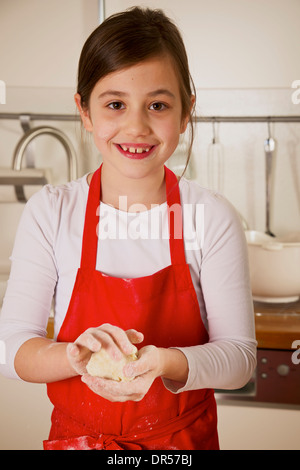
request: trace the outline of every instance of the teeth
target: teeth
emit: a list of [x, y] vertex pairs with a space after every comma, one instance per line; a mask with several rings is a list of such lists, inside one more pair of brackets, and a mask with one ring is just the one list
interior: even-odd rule
[[144, 148], [138, 147], [140, 148], [129, 147], [129, 148], [126, 146], [121, 145], [122, 149], [125, 151], [129, 151], [131, 153], [138, 153], [140, 154], [144, 152], [149, 152], [150, 148]]

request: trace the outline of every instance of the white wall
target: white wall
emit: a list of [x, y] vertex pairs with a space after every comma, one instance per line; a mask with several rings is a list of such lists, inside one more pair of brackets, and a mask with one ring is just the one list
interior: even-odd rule
[[[300, 106], [291, 102], [291, 82], [300, 78], [300, 45], [299, 30], [300, 2], [295, 0], [150, 0], [143, 2], [124, 0], [106, 0], [107, 15], [137, 3], [162, 8], [176, 21], [183, 33], [191, 63], [191, 68], [198, 91], [198, 113], [204, 115], [241, 115], [300, 114]], [[86, 38], [98, 23], [98, 0], [0, 0], [0, 80], [7, 82], [7, 104], [0, 104], [0, 112], [75, 113], [73, 95], [75, 91], [77, 65], [81, 48]], [[217, 128], [224, 155], [224, 192], [246, 219], [252, 228], [264, 230], [264, 156], [263, 143], [267, 135], [267, 126], [263, 124], [222, 124]], [[1, 379], [0, 394], [0, 448], [38, 448], [47, 428], [50, 409], [42, 387]], [[280, 234], [300, 228], [300, 124], [276, 124], [271, 127], [277, 146], [272, 223], [273, 232]], [[33, 146], [37, 167], [51, 167], [54, 184], [68, 179], [64, 153], [57, 142], [47, 137], [41, 137]], [[220, 420], [223, 448], [247, 448], [248, 436], [236, 432], [236, 423], [249, 423], [249, 411], [220, 407]], [[212, 136], [211, 124], [197, 125], [197, 133], [192, 162], [192, 176], [202, 184], [207, 185], [207, 155]], [[79, 176], [95, 168], [99, 161], [99, 154], [81, 141], [80, 127], [73, 123], [51, 122], [50, 124], [64, 130], [71, 139], [79, 155]], [[19, 121], [0, 120], [0, 167], [10, 167], [15, 146], [22, 133]], [[283, 429], [295, 429], [295, 413], [272, 413], [272, 410], [262, 414], [256, 409], [254, 421], [248, 426], [252, 437], [261, 420], [272, 414], [272, 424], [276, 418]], [[14, 236], [15, 217], [5, 216], [5, 227], [12, 232], [3, 236], [3, 223], [0, 235], [1, 252], [9, 257]], [[288, 434], [281, 433], [276, 436], [282, 443], [282, 448], [289, 448], [291, 441]], [[13, 205], [6, 207], [0, 201], [0, 218], [14, 209]], [[270, 445], [268, 440], [262, 441], [264, 436], [260, 434], [259, 448]], [[33, 410], [29, 418], [36, 420], [28, 424], [28, 413], [23, 414], [23, 409]], [[49, 122], [36, 122], [32, 125], [49, 124]], [[3, 243], [8, 240], [7, 245], [3, 252]]]
[[98, 24], [98, 0], [52, 0], [48, 1], [34, 0], [0, 0], [0, 55], [1, 59], [0, 72], [1, 79], [9, 86], [34, 87], [72, 87], [76, 85], [77, 63], [82, 46], [86, 38]]
[[[294, 91], [291, 87], [293, 81], [300, 78], [300, 33], [299, 27], [300, 1], [294, 0], [148, 0], [137, 3], [146, 6], [163, 9], [177, 23], [183, 34], [190, 60], [190, 66], [197, 89], [197, 113], [202, 116], [211, 115], [255, 115], [300, 115], [300, 104], [293, 104], [291, 98]], [[257, 124], [220, 124], [217, 130], [224, 162], [223, 181], [223, 192], [236, 207], [246, 220], [250, 228], [265, 231], [265, 172], [264, 141], [268, 135], [267, 123]], [[276, 139], [276, 151], [273, 173], [274, 185], [271, 208], [271, 219], [272, 231], [277, 235], [300, 230], [300, 124], [279, 124], [271, 125], [272, 136]], [[194, 146], [192, 176], [204, 186], [208, 185], [208, 161], [210, 154], [209, 146], [212, 139], [212, 124], [197, 124], [197, 140]], [[111, 0], [105, 4], [107, 15], [135, 5], [135, 0]]]
[[[292, 82], [300, 77], [300, 45], [298, 23], [300, 4], [298, 0], [159, 0], [148, 0], [138, 4], [162, 8], [176, 21], [183, 33], [198, 94], [198, 115], [279, 115], [300, 114], [300, 104], [292, 104]], [[38, 0], [0, 0], [0, 78], [7, 84], [7, 103], [0, 106], [0, 112], [75, 113], [73, 97], [76, 85], [76, 71], [81, 48], [87, 36], [98, 25], [98, 0], [53, 0], [45, 2]], [[264, 141], [267, 136], [267, 124], [221, 124], [218, 129], [224, 155], [224, 193], [243, 215], [252, 229], [265, 230], [265, 188]], [[271, 127], [273, 135], [277, 140], [272, 207], [272, 229], [278, 235], [300, 229], [300, 187], [299, 136], [300, 124], [276, 124]], [[37, 166], [52, 166], [54, 184], [66, 178], [65, 153], [54, 139], [43, 137], [36, 142]], [[193, 177], [206, 186], [208, 182], [207, 168], [208, 150], [212, 137], [212, 125], [198, 124], [193, 157]], [[98, 153], [89, 146], [82, 146], [79, 125], [58, 122], [53, 124], [66, 131], [80, 155], [79, 162], [79, 175], [83, 174], [98, 165]], [[13, 150], [22, 131], [18, 122], [0, 120], [0, 166], [10, 166]], [[134, 0], [106, 0], [106, 16], [136, 4]]]
[[[127, 0], [105, 0], [106, 16], [136, 4], [163, 9], [176, 21], [183, 34], [190, 59], [192, 72], [198, 88], [289, 88], [293, 80], [300, 78], [300, 53], [299, 26], [300, 4], [298, 0], [151, 0], [144, 1]], [[84, 41], [98, 23], [98, 0], [51, 0], [46, 2], [38, 0], [0, 0], [0, 77], [9, 86], [69, 87], [75, 85], [78, 58]]]
[[285, 88], [290, 87], [292, 81], [300, 77], [300, 52], [299, 29], [300, 4], [298, 0], [151, 0], [144, 1], [123, 0], [110, 0], [105, 2], [107, 15], [137, 4], [162, 9], [175, 20], [183, 34], [191, 64], [192, 72], [197, 88]]

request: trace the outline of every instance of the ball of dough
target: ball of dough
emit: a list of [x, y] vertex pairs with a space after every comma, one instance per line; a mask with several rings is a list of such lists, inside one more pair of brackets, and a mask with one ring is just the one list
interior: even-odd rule
[[137, 352], [130, 355], [125, 355], [119, 360], [115, 360], [107, 353], [105, 349], [100, 349], [100, 351], [93, 353], [87, 365], [87, 371], [91, 376], [95, 376], [113, 380], [118, 381], [131, 381], [135, 377], [125, 377], [123, 373], [123, 369], [126, 364], [133, 361], [137, 360]]

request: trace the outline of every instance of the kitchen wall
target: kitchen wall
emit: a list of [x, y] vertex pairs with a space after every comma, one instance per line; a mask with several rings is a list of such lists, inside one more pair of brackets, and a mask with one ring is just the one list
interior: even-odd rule
[[[37, 0], [0, 0], [0, 76], [6, 85], [6, 104], [0, 106], [0, 112], [63, 114], [75, 114], [76, 109], [73, 97], [76, 90], [77, 65], [82, 46], [87, 37], [98, 24], [98, 2], [94, 0], [52, 0], [48, 2]], [[67, 167], [64, 154], [60, 146], [53, 138], [42, 137], [32, 144], [36, 149], [36, 167], [46, 166], [52, 169], [54, 183], [66, 178]], [[0, 166], [11, 166], [13, 151], [18, 140], [23, 135], [19, 121], [0, 120]], [[79, 174], [83, 175], [94, 162], [91, 156], [87, 164], [85, 157], [84, 146], [81, 142], [81, 133], [80, 126], [73, 123], [57, 122], [44, 122], [38, 121], [31, 125], [50, 124], [66, 132], [71, 139], [79, 155]]]
[[[299, 0], [185, 0], [149, 0], [145, 1], [123, 0], [105, 0], [106, 16], [136, 4], [162, 9], [177, 22], [183, 34], [190, 59], [192, 73], [198, 88], [289, 88], [292, 81], [300, 77], [299, 55], [300, 51], [299, 36]], [[38, 0], [1, 0], [0, 5], [1, 40], [0, 44], [1, 62], [1, 77], [9, 86], [36, 87], [74, 87], [76, 80], [77, 60], [84, 41], [98, 23], [98, 0], [51, 0], [45, 3]]]
[[[106, 0], [106, 16], [136, 4], [162, 8], [175, 20], [182, 31], [187, 48], [198, 97], [197, 115], [300, 115], [300, 104], [292, 103], [292, 83], [300, 77], [300, 47], [299, 26], [300, 4], [298, 0], [152, 0], [143, 2], [124, 0]], [[6, 104], [0, 104], [0, 113], [44, 113], [71, 114], [76, 112], [73, 98], [76, 88], [76, 69], [81, 48], [86, 38], [98, 23], [98, 0], [49, 0], [45, 3], [38, 0], [0, 0], [0, 79], [6, 83]], [[238, 124], [222, 123], [216, 127], [225, 166], [222, 172], [223, 191], [246, 220], [251, 229], [265, 230], [265, 194], [264, 143], [268, 130], [266, 123]], [[17, 385], [1, 377], [0, 396], [0, 448], [38, 448], [48, 426], [50, 407], [46, 401], [43, 387], [21, 383]], [[300, 124], [271, 124], [271, 132], [277, 143], [274, 173], [274, 191], [272, 203], [272, 229], [277, 235], [300, 229]], [[261, 419], [266, 419], [257, 408], [253, 422], [249, 422], [249, 412], [239, 407], [231, 409], [222, 407], [219, 412], [223, 448], [264, 448], [260, 440], [253, 438], [250, 443], [242, 431], [245, 422], [249, 423], [249, 431], [253, 437]], [[67, 166], [64, 152], [59, 142], [44, 135], [31, 144], [36, 167], [50, 169], [52, 183], [58, 184], [67, 180]], [[38, 121], [31, 126], [49, 124], [63, 130], [70, 138], [78, 154], [79, 177], [98, 166], [100, 157], [87, 136], [83, 135], [79, 123]], [[204, 185], [208, 185], [208, 157], [212, 134], [212, 124], [202, 123], [196, 125], [196, 138], [189, 175]], [[21, 210], [18, 203], [4, 203], [0, 201], [1, 232], [0, 237], [0, 263], [5, 258], [5, 270], [9, 265], [9, 256], [13, 242], [13, 236]], [[291, 437], [298, 433], [299, 411], [286, 412], [281, 410], [266, 411], [281, 424], [281, 429], [265, 445], [286, 448], [297, 445]], [[10, 167], [14, 149], [23, 132], [19, 121], [0, 119], [0, 167]], [[33, 403], [39, 408], [37, 421], [29, 421], [34, 412], [24, 415], [24, 409], [32, 410]], [[0, 188], [1, 200], [13, 198], [7, 189]], [[5, 284], [6, 273], [0, 273], [0, 294]], [[182, 143], [175, 158], [181, 158]], [[3, 220], [8, 231], [3, 232]], [[231, 422], [236, 424], [228, 431]], [[23, 414], [23, 422], [18, 418]]]
[[[300, 10], [300, 3], [296, 0], [238, 0], [187, 1], [149, 0], [140, 4], [163, 9], [176, 21], [183, 34], [190, 60], [191, 71], [197, 89], [198, 99], [197, 114], [201, 116], [214, 115], [253, 115], [300, 115], [300, 105], [292, 104], [292, 83], [300, 77], [300, 46], [298, 21]], [[216, 128], [223, 156], [222, 190], [243, 216], [251, 229], [265, 230], [265, 178], [264, 141], [268, 135], [267, 123], [243, 124], [222, 123]], [[276, 141], [276, 152], [274, 166], [274, 187], [272, 199], [272, 228], [275, 234], [280, 235], [300, 229], [300, 124], [273, 124], [270, 129]], [[212, 139], [212, 124], [198, 124], [191, 169], [190, 175], [206, 187], [209, 183], [208, 158], [212, 151], [209, 147]], [[105, 5], [107, 14], [135, 5], [136, 1], [112, 0]]]
[[107, 15], [137, 4], [157, 8], [161, 8], [176, 21], [182, 32], [190, 60], [192, 72], [197, 88], [217, 89], [222, 88], [285, 88], [290, 87], [292, 81], [300, 77], [300, 67], [298, 59], [300, 51], [299, 36], [299, 0], [188, 0], [184, 2], [180, 0], [150, 0], [137, 2], [133, 0], [110, 0], [105, 3]]
[[[290, 85], [300, 77], [300, 45], [297, 18], [300, 12], [299, 0], [230, 0], [190, 1], [149, 0], [138, 4], [162, 8], [176, 21], [183, 33], [198, 94], [197, 115], [300, 115], [300, 104], [292, 103], [292, 94], [296, 91]], [[41, 2], [37, 0], [0, 0], [0, 79], [6, 83], [7, 91], [6, 105], [0, 105], [0, 112], [75, 113], [73, 97], [76, 87], [76, 67], [83, 42], [98, 23], [98, 0], [73, 0]], [[268, 134], [267, 123], [245, 124], [222, 123], [216, 128], [223, 156], [222, 190], [237, 208], [252, 229], [265, 230], [265, 186], [264, 141]], [[274, 189], [272, 199], [272, 229], [278, 235], [300, 229], [300, 173], [299, 150], [300, 124], [271, 124], [272, 135], [276, 140], [276, 152], [274, 166]], [[52, 137], [41, 137], [32, 144], [36, 157], [36, 167], [51, 167], [53, 183], [59, 183], [67, 178], [66, 160], [61, 145]], [[212, 135], [212, 125], [200, 123], [196, 127], [196, 140], [189, 175], [205, 186], [209, 184], [207, 163]], [[51, 122], [69, 135], [79, 155], [79, 176], [98, 166], [99, 157], [94, 147], [81, 139], [80, 125], [73, 123]], [[19, 121], [0, 120], [0, 166], [10, 166], [14, 148], [22, 133]], [[105, 1], [106, 15], [134, 5], [136, 1], [122, 0]], [[47, 124], [35, 121], [34, 125]]]

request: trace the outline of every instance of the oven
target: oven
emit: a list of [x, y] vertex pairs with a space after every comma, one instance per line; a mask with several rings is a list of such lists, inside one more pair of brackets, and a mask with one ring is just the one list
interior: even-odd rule
[[237, 400], [244, 402], [271, 404], [277, 404], [285, 407], [290, 405], [296, 407], [300, 406], [300, 298], [296, 301], [288, 303], [264, 303], [255, 301], [254, 306], [256, 337], [258, 345], [257, 354], [257, 366], [255, 372], [249, 382], [239, 390], [216, 390], [216, 399]]
[[242, 388], [235, 390], [215, 390], [216, 398], [262, 403], [269, 403], [287, 405], [300, 405], [300, 351], [267, 349], [258, 349], [257, 354], [257, 367], [250, 381]]

